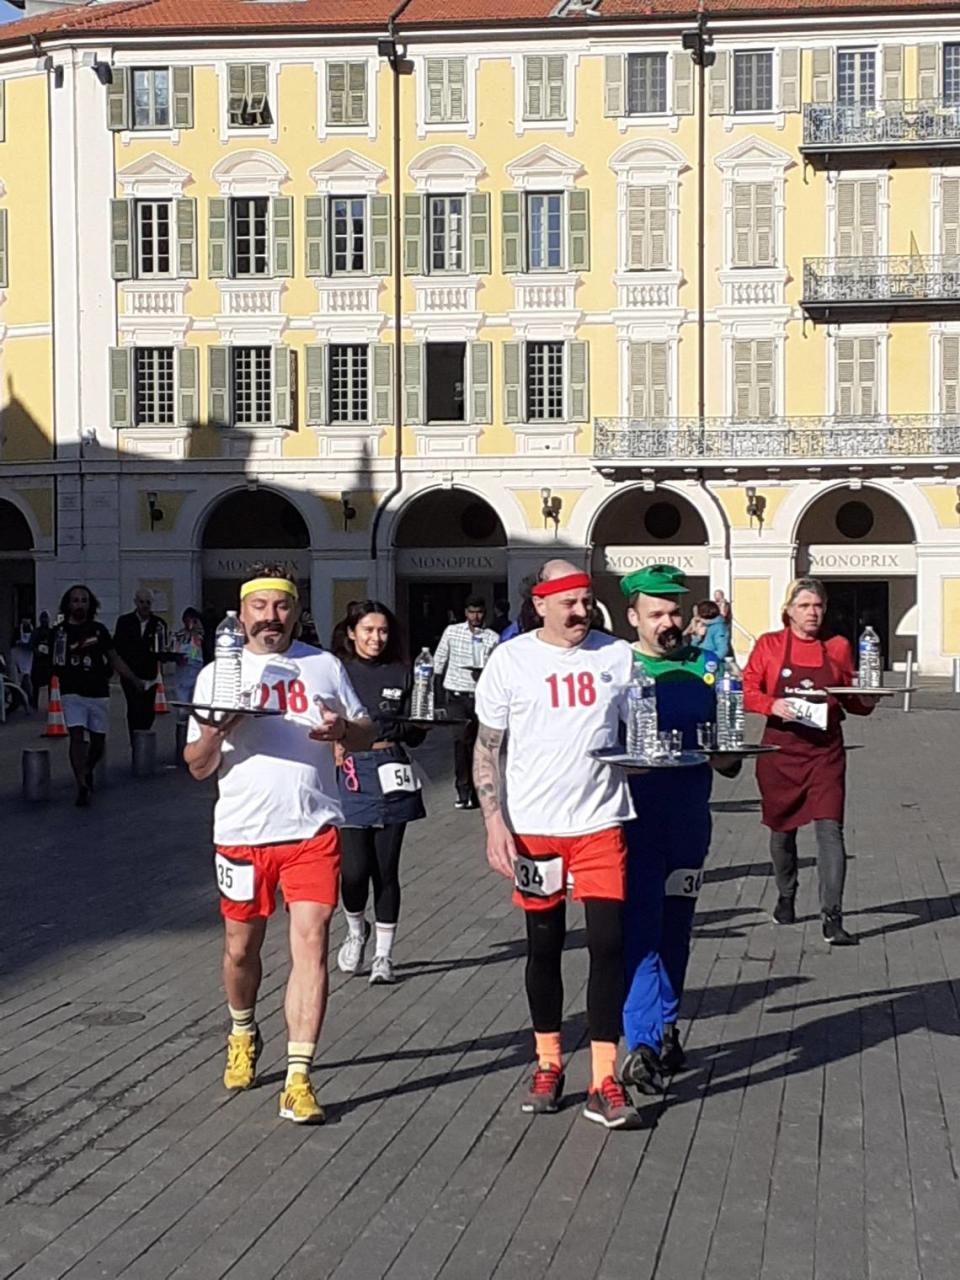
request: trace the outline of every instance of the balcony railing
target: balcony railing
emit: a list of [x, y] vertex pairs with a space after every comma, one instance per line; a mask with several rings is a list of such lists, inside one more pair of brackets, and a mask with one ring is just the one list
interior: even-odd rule
[[802, 306], [812, 316], [833, 314], [840, 310], [859, 311], [876, 308], [889, 312], [919, 309], [953, 310], [960, 306], [960, 255], [935, 256], [914, 254], [888, 257], [837, 258], [805, 259]]
[[833, 151], [882, 148], [911, 149], [960, 147], [960, 104], [949, 103], [941, 99], [899, 99], [881, 101], [871, 105], [830, 103], [804, 105], [803, 151], [812, 153]]
[[665, 464], [792, 463], [808, 465], [819, 462], [898, 461], [960, 458], [960, 415], [924, 415], [920, 414], [862, 418], [816, 417], [776, 417], [762, 420], [723, 418], [655, 418], [645, 419], [599, 418], [594, 421], [594, 461], [628, 465], [655, 462]]

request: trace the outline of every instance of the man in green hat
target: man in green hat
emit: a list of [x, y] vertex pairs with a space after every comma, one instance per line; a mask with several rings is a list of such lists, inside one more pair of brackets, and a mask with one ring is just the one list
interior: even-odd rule
[[[694, 912], [711, 834], [709, 803], [712, 781], [711, 766], [633, 775], [628, 779], [638, 818], [624, 825], [628, 848], [627, 891], [624, 920], [626, 979], [624, 1031], [629, 1053], [620, 1072], [624, 1082], [652, 1095], [664, 1089], [664, 1076], [683, 1068], [684, 1056], [677, 1033], [677, 1020], [686, 972]], [[626, 576], [619, 585], [628, 602], [628, 621], [636, 631], [635, 658], [655, 680], [659, 731], [680, 730], [685, 750], [697, 749], [697, 725], [716, 720], [715, 684], [724, 664], [713, 652], [684, 643], [681, 603], [688, 590], [684, 574], [674, 566], [657, 563]]]

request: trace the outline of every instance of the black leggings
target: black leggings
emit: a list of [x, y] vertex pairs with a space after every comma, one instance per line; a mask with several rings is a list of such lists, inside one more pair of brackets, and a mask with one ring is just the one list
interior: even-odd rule
[[358, 914], [366, 910], [369, 887], [372, 880], [374, 897], [375, 919], [381, 924], [396, 924], [399, 916], [401, 893], [399, 881], [399, 861], [406, 823], [399, 823], [383, 827], [357, 828], [345, 828], [341, 830], [341, 892], [344, 909], [351, 914]]
[[[623, 904], [613, 900], [592, 899], [584, 902], [590, 965], [587, 992], [587, 1012], [591, 1041], [616, 1042], [620, 1037], [624, 991], [623, 948]], [[526, 912], [528, 948], [526, 987], [534, 1030], [540, 1032], [560, 1032], [563, 1005], [562, 954], [566, 931], [566, 906], [562, 901], [554, 909]]]

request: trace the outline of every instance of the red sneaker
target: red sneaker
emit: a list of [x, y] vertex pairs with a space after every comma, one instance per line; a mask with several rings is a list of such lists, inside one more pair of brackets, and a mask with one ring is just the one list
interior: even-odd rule
[[607, 1076], [597, 1090], [590, 1088], [583, 1114], [587, 1119], [601, 1124], [608, 1129], [632, 1129], [640, 1127], [641, 1121], [640, 1113], [630, 1104], [623, 1086], [613, 1076]]
[[533, 1073], [529, 1093], [521, 1105], [522, 1113], [551, 1114], [558, 1111], [564, 1082], [564, 1074], [559, 1066], [551, 1064], [545, 1066], [538, 1064]]

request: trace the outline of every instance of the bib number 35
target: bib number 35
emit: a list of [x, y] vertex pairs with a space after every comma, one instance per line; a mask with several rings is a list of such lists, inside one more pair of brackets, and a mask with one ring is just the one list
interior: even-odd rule
[[218, 887], [222, 895], [232, 901], [239, 902], [251, 902], [254, 898], [254, 866], [250, 863], [242, 863], [231, 860], [218, 852], [215, 856], [215, 865]]

